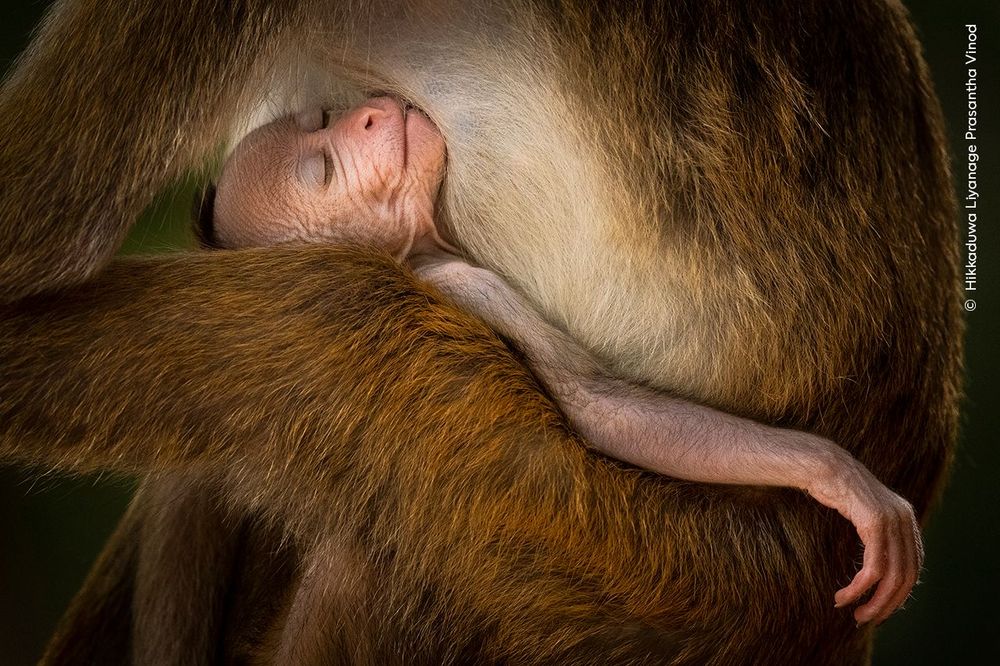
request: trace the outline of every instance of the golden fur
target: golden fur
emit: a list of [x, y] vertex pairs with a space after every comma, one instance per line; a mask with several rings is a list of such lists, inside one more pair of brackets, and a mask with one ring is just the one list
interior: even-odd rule
[[[383, 256], [361, 248], [312, 248], [191, 254], [107, 263], [131, 222], [158, 188], [202, 159], [219, 141], [295, 104], [379, 88], [411, 98], [440, 123], [451, 151], [444, 219], [470, 256], [517, 284], [544, 312], [625, 377], [756, 419], [815, 431], [841, 444], [925, 515], [949, 463], [957, 426], [961, 346], [955, 214], [938, 106], [912, 29], [899, 2], [699, 1], [622, 3], [575, 0], [451, 6], [441, 2], [328, 7], [320, 2], [195, 2], [184, 12], [170, 2], [84, 0], [59, 5], [0, 92], [0, 243], [0, 296], [0, 456], [64, 469], [162, 473], [208, 485], [230, 511], [242, 548], [225, 582], [228, 598], [211, 658], [370, 663], [864, 663], [873, 636], [832, 605], [832, 592], [849, 578], [857, 545], [848, 525], [793, 491], [714, 487], [646, 475], [588, 452], [504, 342]], [[157, 601], [134, 591], [170, 577], [140, 552], [186, 528], [154, 519], [164, 482], [154, 478], [133, 507], [51, 644], [46, 663], [124, 662]], [[352, 598], [349, 580], [307, 586], [317, 564], [346, 553], [365, 574], [364, 594]]]

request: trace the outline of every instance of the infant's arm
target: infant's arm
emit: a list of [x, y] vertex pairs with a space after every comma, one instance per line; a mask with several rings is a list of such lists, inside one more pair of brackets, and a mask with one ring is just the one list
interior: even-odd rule
[[863, 465], [831, 441], [806, 432], [771, 427], [637, 386], [610, 376], [573, 340], [547, 323], [521, 296], [493, 272], [447, 258], [419, 264], [416, 272], [519, 345], [536, 375], [552, 393], [574, 428], [602, 453], [652, 471], [682, 479], [712, 483], [800, 487], [822, 504], [838, 511], [855, 526], [865, 547], [863, 567], [850, 584], [834, 595], [837, 607], [857, 601], [873, 584], [879, 583], [871, 599], [854, 611], [857, 622], [883, 621], [904, 601], [917, 578], [923, 557], [919, 529], [910, 505], [878, 481]]

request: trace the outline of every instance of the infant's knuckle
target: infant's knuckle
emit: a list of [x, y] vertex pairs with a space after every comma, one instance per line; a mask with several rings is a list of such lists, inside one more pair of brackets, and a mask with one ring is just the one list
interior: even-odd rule
[[894, 502], [890, 502], [880, 506], [880, 513], [885, 520], [897, 521], [902, 514], [904, 513], [898, 503]]
[[875, 506], [870, 506], [864, 508], [861, 512], [858, 520], [859, 528], [871, 532], [877, 532], [884, 521], [884, 513], [881, 507]]
[[869, 567], [866, 571], [862, 572], [862, 575], [860, 579], [860, 586], [864, 588], [868, 587], [880, 579], [882, 577], [874, 567]]
[[890, 510], [883, 515], [882, 522], [883, 528], [895, 536], [897, 536], [902, 532], [909, 532], [909, 521], [894, 511]]
[[881, 582], [890, 590], [895, 590], [899, 589], [904, 580], [904, 577], [900, 571], [894, 568], [887, 572]]
[[873, 515], [868, 524], [868, 528], [871, 533], [881, 539], [885, 530], [886, 520], [883, 515], [877, 514], [878, 515]]

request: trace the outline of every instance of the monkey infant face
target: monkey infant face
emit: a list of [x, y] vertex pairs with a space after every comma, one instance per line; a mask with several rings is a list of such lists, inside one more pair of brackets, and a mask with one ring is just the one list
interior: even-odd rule
[[372, 98], [336, 118], [319, 108], [275, 121], [250, 133], [233, 151], [218, 181], [214, 217], [214, 234], [221, 245], [228, 247], [266, 246], [289, 241], [371, 242], [401, 258], [439, 240], [433, 221], [434, 204], [444, 171], [445, 143], [439, 131], [424, 115], [387, 97]]

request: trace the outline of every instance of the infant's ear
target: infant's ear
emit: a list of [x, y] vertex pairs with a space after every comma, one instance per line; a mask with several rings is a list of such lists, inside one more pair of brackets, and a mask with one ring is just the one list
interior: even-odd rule
[[214, 183], [209, 182], [195, 196], [192, 209], [192, 228], [199, 245], [203, 249], [224, 249], [219, 243], [215, 235], [214, 214], [216, 191]]

